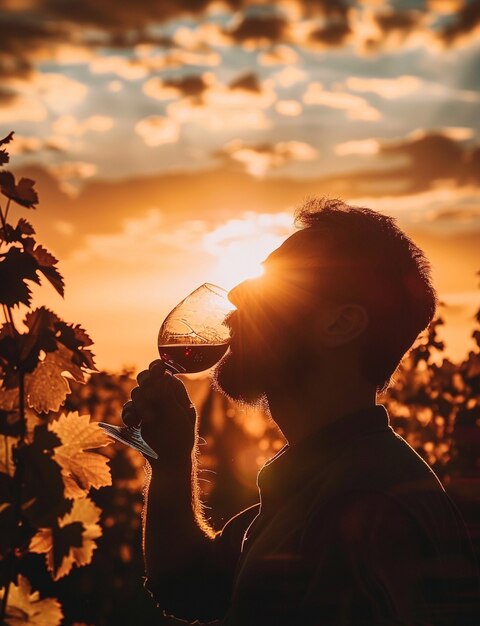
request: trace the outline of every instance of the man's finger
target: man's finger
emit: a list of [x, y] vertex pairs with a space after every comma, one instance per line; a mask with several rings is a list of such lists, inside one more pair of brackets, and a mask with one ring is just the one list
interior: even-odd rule
[[141, 418], [138, 415], [135, 409], [134, 405], [132, 401], [128, 401], [123, 405], [122, 414], [122, 419], [125, 425], [130, 427], [135, 426], [139, 426], [141, 422]]
[[144, 381], [148, 379], [149, 375], [149, 371], [147, 370], [143, 370], [137, 375], [136, 380], [139, 386], [140, 385], [144, 382]]

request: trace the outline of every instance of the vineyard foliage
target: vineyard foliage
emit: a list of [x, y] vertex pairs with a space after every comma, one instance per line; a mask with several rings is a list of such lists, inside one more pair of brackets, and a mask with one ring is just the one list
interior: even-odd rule
[[[0, 250], [0, 299], [6, 319], [0, 331], [0, 579], [3, 619], [8, 626], [31, 625], [119, 626], [167, 624], [141, 586], [144, 568], [141, 550], [141, 521], [144, 462], [140, 454], [120, 444], [110, 445], [96, 421], [119, 424], [121, 409], [135, 383], [133, 371], [95, 373], [90, 338], [79, 325], [68, 324], [44, 307], [31, 310], [30, 283], [39, 283], [41, 276], [63, 295], [63, 282], [54, 257], [35, 241], [33, 227], [22, 215], [14, 226], [7, 222], [11, 202], [27, 210], [35, 208], [38, 202], [33, 181], [22, 179], [17, 183], [11, 173], [0, 172], [1, 209]], [[438, 317], [406, 356], [389, 390], [379, 399], [389, 410], [392, 426], [433, 468], [464, 516], [478, 554], [480, 550], [480, 309], [472, 323], [472, 351], [458, 364], [446, 358], [445, 347], [438, 337], [443, 320]], [[211, 388], [208, 378], [183, 378], [198, 411], [200, 438], [200, 483], [208, 517], [217, 530], [235, 513], [257, 501], [256, 475], [259, 468], [285, 444], [274, 423], [258, 409], [236, 406]], [[5, 147], [12, 135], [1, 141], [0, 163], [8, 163]]]
[[[44, 555], [45, 565], [54, 581], [67, 576], [73, 568], [90, 564], [102, 530], [99, 524], [101, 510], [89, 497], [90, 489], [111, 485], [108, 458], [91, 450], [105, 447], [110, 441], [96, 424], [76, 413], [56, 414], [70, 392], [70, 380], [83, 384], [95, 369], [90, 338], [81, 326], [67, 323], [45, 307], [31, 309], [31, 283], [40, 285], [42, 277], [63, 297], [64, 281], [57, 267], [57, 259], [35, 239], [35, 228], [22, 214], [13, 224], [7, 218], [18, 211], [37, 209], [38, 197], [32, 180], [22, 177], [17, 183], [12, 172], [0, 171], [0, 191], [3, 197], [0, 207], [0, 300], [5, 321], [0, 329], [0, 433], [2, 440], [0, 451], [0, 594], [1, 606], [0, 621], [11, 626], [21, 623], [58, 626], [64, 617], [61, 603], [55, 598], [40, 599], [38, 591], [32, 591], [31, 581], [22, 574], [22, 563], [30, 552]], [[14, 137], [12, 133], [0, 141], [0, 162], [3, 166], [10, 160], [6, 147]]]

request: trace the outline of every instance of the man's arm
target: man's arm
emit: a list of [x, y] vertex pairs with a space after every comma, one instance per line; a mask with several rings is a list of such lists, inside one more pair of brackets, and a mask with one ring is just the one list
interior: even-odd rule
[[154, 361], [148, 371], [141, 372], [137, 378], [139, 385], [131, 393], [132, 400], [124, 407], [124, 422], [131, 425], [141, 421], [143, 437], [160, 456], [157, 460], [149, 460], [145, 498], [143, 529], [146, 576], [145, 586], [165, 612], [190, 621], [207, 621], [223, 617], [229, 601], [234, 571], [239, 554], [244, 531], [253, 516], [248, 514], [229, 524], [222, 533], [215, 534], [202, 517], [196, 474], [197, 439], [195, 410], [181, 381], [167, 372], [161, 361]]

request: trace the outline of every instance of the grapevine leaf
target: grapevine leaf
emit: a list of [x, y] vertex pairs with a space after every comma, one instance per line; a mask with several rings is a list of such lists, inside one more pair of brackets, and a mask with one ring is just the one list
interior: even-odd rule
[[4, 387], [0, 387], [0, 409], [8, 412], [13, 411], [18, 408], [19, 404], [18, 392], [18, 388], [8, 389]]
[[2, 139], [0, 139], [0, 146], [2, 146], [11, 142], [13, 138], [14, 132], [15, 131], [11, 131], [7, 136]]
[[[49, 598], [41, 599], [38, 591], [32, 593], [30, 582], [23, 576], [19, 574], [18, 581], [18, 586], [13, 583], [10, 587], [6, 615], [4, 619], [5, 623], [9, 626], [59, 626], [62, 620], [63, 616], [62, 608], [60, 602], [55, 598]], [[0, 598], [3, 598], [4, 590], [0, 590]]]
[[37, 553], [44, 553], [48, 570], [50, 571], [55, 581], [68, 574], [74, 565], [79, 567], [87, 565], [91, 562], [96, 545], [95, 540], [101, 536], [102, 532], [99, 522], [101, 510], [88, 498], [74, 500], [71, 512], [66, 514], [63, 518], [58, 520], [58, 529], [44, 528], [40, 529], [30, 542], [29, 551]]
[[38, 202], [38, 196], [36, 192], [33, 188], [35, 181], [27, 178], [21, 178], [17, 185], [14, 176], [11, 172], [0, 172], [0, 187], [1, 193], [10, 199], [24, 207], [27, 208], [33, 209]]
[[18, 243], [23, 243], [25, 239], [36, 233], [33, 227], [25, 218], [20, 218], [15, 228], [11, 225], [7, 223], [5, 229], [0, 229], [0, 238], [4, 239], [6, 242], [11, 243], [17, 242]]
[[64, 279], [58, 270], [55, 266], [58, 262], [56, 258], [41, 245], [37, 245], [30, 253], [35, 259], [37, 261], [39, 270], [51, 284], [62, 297], [64, 294]]
[[70, 391], [70, 387], [64, 375], [68, 375], [76, 381], [82, 383], [86, 382], [85, 373], [81, 366], [75, 363], [76, 353], [68, 349], [63, 344], [59, 344], [55, 351], [47, 353], [43, 361], [39, 362], [35, 370], [25, 377], [25, 386], [27, 402], [29, 406], [38, 412], [58, 411]]
[[36, 273], [38, 268], [38, 263], [32, 256], [16, 247], [12, 247], [5, 253], [0, 261], [0, 303], [12, 307], [20, 303], [22, 303], [28, 306], [30, 304], [31, 292], [25, 281], [28, 280], [40, 285], [39, 279]]
[[13, 462], [13, 450], [14, 446], [18, 443], [18, 438], [14, 437], [4, 436], [0, 442], [0, 472], [6, 474], [11, 477], [13, 477], [15, 469], [15, 466]]
[[55, 580], [68, 573], [67, 571], [63, 573], [61, 567], [64, 559], [68, 557], [72, 548], [82, 548], [82, 536], [84, 528], [81, 522], [73, 522], [64, 526], [57, 526], [52, 529], [50, 528], [40, 529], [32, 539], [29, 546], [30, 551], [36, 553], [46, 553], [47, 568], [51, 573]]
[[[4, 164], [9, 162], [9, 155], [7, 151], [3, 149], [1, 150], [0, 151], [0, 165], [4, 165]], [[7, 136], [0, 140], [0, 146], [7, 144], [12, 140], [14, 132], [12, 131]]]
[[22, 362], [23, 370], [27, 372], [33, 371], [37, 364], [40, 351], [51, 352], [56, 349], [55, 331], [54, 326], [59, 319], [55, 314], [45, 307], [41, 307], [28, 313], [25, 318], [24, 323], [28, 329], [28, 333], [22, 334], [19, 341], [20, 357]]
[[92, 340], [83, 328], [79, 325], [73, 326], [59, 320], [55, 325], [57, 341], [61, 343], [72, 352], [71, 360], [80, 367], [95, 371], [96, 370], [93, 355], [90, 350], [85, 350], [85, 348], [93, 344]]
[[68, 508], [68, 502], [64, 497], [64, 486], [60, 466], [51, 458], [54, 448], [60, 444], [59, 438], [44, 425], [35, 427], [32, 443], [17, 449], [17, 454], [25, 469], [24, 482], [22, 493], [24, 514], [31, 526], [37, 528], [55, 525], [57, 517], [64, 515]]
[[60, 407], [64, 402], [70, 390], [68, 382], [62, 375], [64, 368], [64, 363], [59, 356], [58, 351], [47, 354], [44, 360], [40, 362], [32, 373], [27, 375], [25, 379], [25, 392], [28, 405], [36, 411], [41, 412], [58, 411]]
[[65, 486], [65, 498], [76, 498], [86, 496], [91, 487], [98, 488], [111, 485], [111, 477], [108, 465], [108, 458], [90, 450], [108, 445], [110, 441], [105, 433], [100, 428], [96, 422], [90, 422], [90, 418], [87, 414], [79, 416], [76, 412], [63, 415], [56, 421], [48, 426], [60, 439], [62, 444], [54, 449], [54, 459], [61, 468]]

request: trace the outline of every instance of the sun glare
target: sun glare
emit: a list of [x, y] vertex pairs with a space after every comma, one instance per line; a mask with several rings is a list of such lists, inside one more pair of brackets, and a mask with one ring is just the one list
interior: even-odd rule
[[287, 212], [271, 214], [247, 212], [240, 218], [227, 221], [205, 236], [203, 242], [205, 250], [217, 259], [214, 271], [214, 281], [228, 290], [245, 279], [259, 277], [263, 272], [262, 261], [293, 232], [292, 219], [292, 214]]

